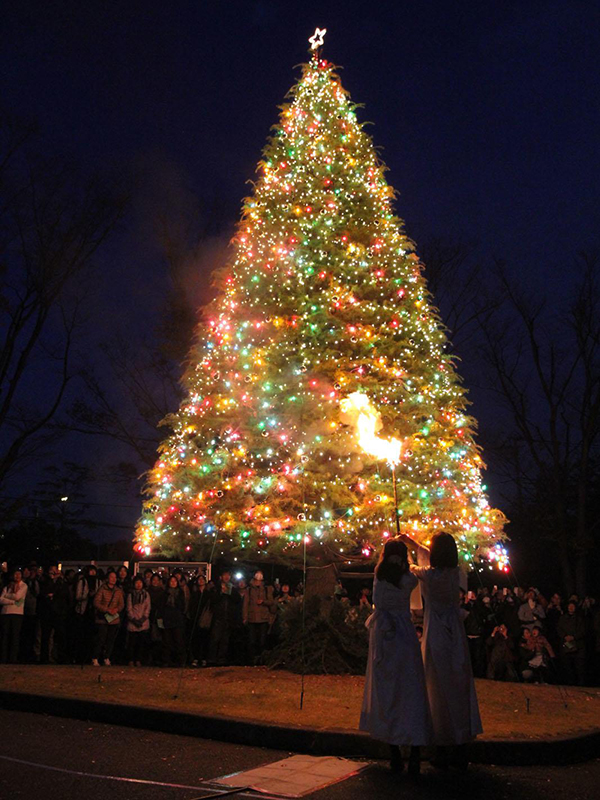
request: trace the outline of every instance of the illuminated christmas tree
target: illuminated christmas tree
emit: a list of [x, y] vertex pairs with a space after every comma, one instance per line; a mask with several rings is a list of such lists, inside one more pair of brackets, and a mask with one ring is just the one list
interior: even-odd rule
[[333, 67], [319, 52], [320, 37], [312, 37], [313, 55], [292, 91], [266, 148], [252, 196], [245, 200], [230, 266], [216, 273], [217, 298], [204, 312], [183, 380], [186, 396], [179, 410], [163, 422], [172, 430], [160, 447], [160, 458], [149, 474], [146, 504], [136, 532], [139, 551], [206, 559], [224, 553], [240, 558], [302, 558], [304, 545], [311, 559], [348, 562], [370, 556], [395, 529], [391, 463], [397, 478], [399, 526], [421, 542], [442, 526], [454, 534], [465, 560], [475, 557], [502, 539], [503, 513], [489, 507], [481, 477], [482, 461], [473, 437], [476, 422], [467, 413], [468, 402], [447, 347], [447, 338], [426, 286], [419, 260], [392, 209], [393, 190], [384, 179], [385, 169]]

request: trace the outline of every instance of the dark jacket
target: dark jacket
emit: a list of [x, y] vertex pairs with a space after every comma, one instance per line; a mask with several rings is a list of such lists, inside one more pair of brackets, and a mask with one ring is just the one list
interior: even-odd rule
[[46, 620], [64, 619], [68, 616], [69, 610], [69, 590], [63, 579], [59, 576], [54, 582], [49, 576], [43, 582], [40, 588], [40, 594], [38, 600], [38, 614], [41, 619]]
[[179, 586], [173, 589], [169, 587], [165, 590], [160, 602], [160, 606], [157, 610], [157, 619], [162, 621], [164, 629], [185, 628], [185, 598], [183, 590]]
[[93, 599], [100, 585], [100, 579], [95, 575], [92, 576], [83, 574], [78, 577], [75, 587], [75, 605], [74, 607], [75, 613], [81, 616], [86, 615], [90, 615], [93, 608]]
[[210, 597], [210, 591], [206, 586], [203, 591], [192, 588], [190, 595], [187, 616], [191, 623], [197, 625], [204, 610], [208, 605]]
[[[579, 654], [581, 656], [585, 651], [585, 623], [582, 617], [577, 613], [573, 614], [565, 613], [560, 618], [557, 625], [557, 633], [561, 648], [561, 653], [571, 655]], [[566, 642], [564, 638], [568, 635], [574, 637], [574, 641]]]
[[151, 601], [150, 622], [152, 623], [156, 622], [158, 610], [162, 607], [164, 593], [165, 589], [161, 586], [156, 587], [151, 585], [147, 589]]
[[258, 584], [254, 581], [251, 581], [248, 586], [248, 590], [244, 598], [243, 618], [245, 623], [267, 623], [272, 624], [275, 618], [276, 610], [276, 606], [273, 595], [273, 587], [262, 583]]
[[213, 612], [213, 621], [225, 622], [235, 627], [239, 621], [239, 610], [241, 609], [242, 599], [239, 593], [235, 587], [231, 587], [231, 591], [229, 594], [221, 590], [221, 583], [219, 580], [215, 586], [210, 591], [210, 596], [209, 600], [211, 609]]
[[471, 600], [463, 604], [462, 608], [468, 613], [464, 620], [465, 631], [468, 636], [472, 637], [477, 636], [481, 636], [483, 632], [483, 621], [480, 604], [473, 600]]

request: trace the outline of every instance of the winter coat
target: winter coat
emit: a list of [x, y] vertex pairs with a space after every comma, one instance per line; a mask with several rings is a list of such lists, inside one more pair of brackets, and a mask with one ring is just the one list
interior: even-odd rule
[[197, 626], [204, 610], [209, 602], [210, 596], [210, 591], [206, 586], [202, 592], [197, 589], [191, 591], [187, 615], [188, 619], [194, 624], [194, 622]]
[[532, 657], [537, 654], [542, 653], [545, 657], [554, 658], [555, 655], [552, 647], [546, 637], [540, 634], [536, 637], [530, 637], [523, 646], [525, 648], [530, 651]]
[[50, 621], [60, 619], [64, 619], [68, 616], [69, 608], [69, 593], [68, 586], [60, 576], [54, 581], [49, 577], [42, 583], [38, 600], [38, 616], [42, 619]]
[[[577, 654], [581, 657], [585, 652], [585, 623], [582, 617], [577, 613], [572, 615], [567, 613], [561, 616], [557, 625], [557, 633], [561, 646], [561, 653], [571, 655]], [[574, 641], [566, 642], [564, 638], [568, 635], [574, 637]]]
[[125, 603], [122, 589], [116, 585], [111, 589], [105, 581], [94, 596], [93, 604], [96, 612], [95, 618], [97, 624], [105, 624], [118, 625], [120, 622], [120, 616], [109, 622], [106, 618], [105, 614], [118, 615], [123, 611]]
[[242, 599], [237, 589], [230, 585], [230, 592], [222, 592], [220, 580], [210, 591], [210, 595], [209, 599], [210, 607], [213, 613], [213, 622], [218, 621], [236, 627], [240, 621], [240, 612], [242, 605]]
[[505, 600], [497, 614], [498, 624], [505, 624], [508, 632], [509, 637], [515, 639], [519, 638], [522, 626], [518, 616], [518, 608], [515, 603], [508, 600]]
[[251, 581], [248, 587], [247, 593], [244, 599], [243, 617], [244, 623], [267, 623], [272, 624], [275, 618], [276, 606], [273, 596], [273, 587]]
[[513, 649], [513, 642], [509, 639], [498, 632], [487, 639], [486, 643], [488, 651], [488, 663], [494, 666], [500, 663], [506, 664], [510, 663], [514, 660]]
[[464, 620], [465, 631], [468, 637], [480, 637], [483, 632], [483, 624], [481, 604], [480, 604], [472, 600], [463, 604], [462, 608], [468, 613]]
[[130, 632], [140, 632], [149, 630], [150, 624], [150, 616], [151, 602], [149, 593], [144, 588], [139, 592], [132, 591], [126, 598], [127, 630]]
[[13, 583], [8, 584], [2, 591], [0, 595], [0, 603], [1, 609], [0, 613], [3, 615], [24, 615], [25, 598], [28, 590], [27, 584], [21, 580], [17, 589], [13, 592]]
[[157, 611], [157, 619], [161, 620], [165, 629], [185, 628], [185, 597], [182, 590], [179, 586], [175, 588], [167, 588], [162, 596], [160, 606]]
[[536, 621], [545, 619], [545, 612], [543, 608], [539, 603], [535, 603], [533, 609], [530, 605], [528, 601], [527, 601], [521, 605], [518, 610], [518, 617], [522, 624], [531, 628]]
[[31, 577], [24, 581], [28, 585], [28, 590], [25, 599], [24, 610], [24, 614], [28, 616], [35, 616], [37, 612], [37, 603], [40, 590], [40, 585], [38, 579], [34, 577]]
[[100, 582], [97, 576], [91, 576], [81, 575], [78, 579], [75, 588], [75, 613], [79, 615], [83, 615], [91, 609], [93, 599], [98, 589]]
[[151, 585], [151, 586], [147, 588], [151, 603], [150, 617], [151, 623], [156, 621], [158, 611], [162, 606], [165, 589], [161, 586], [155, 587]]

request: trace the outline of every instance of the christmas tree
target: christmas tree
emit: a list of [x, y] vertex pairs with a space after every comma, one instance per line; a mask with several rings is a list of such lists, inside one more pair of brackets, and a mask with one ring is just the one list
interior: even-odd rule
[[298, 559], [306, 548], [310, 558], [332, 562], [368, 558], [395, 529], [392, 472], [397, 479], [397, 513], [401, 528], [422, 543], [441, 527], [454, 534], [464, 559], [471, 560], [501, 540], [504, 516], [488, 504], [481, 476], [482, 460], [473, 435], [476, 423], [469, 414], [466, 394], [447, 348], [447, 337], [428, 291], [417, 255], [392, 207], [394, 191], [385, 181], [384, 167], [332, 65], [320, 55], [322, 36], [314, 35], [312, 58], [293, 87], [259, 165], [260, 176], [244, 205], [230, 265], [216, 273], [217, 299], [204, 311], [183, 381], [186, 396], [178, 411], [163, 422], [171, 431], [160, 447], [160, 458], [149, 474], [146, 503], [136, 532], [139, 551], [206, 559], [223, 554], [255, 561], [261, 558]]

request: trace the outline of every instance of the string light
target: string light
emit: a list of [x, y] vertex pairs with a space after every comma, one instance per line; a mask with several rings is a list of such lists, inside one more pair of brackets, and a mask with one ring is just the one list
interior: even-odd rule
[[[228, 553], [243, 558], [301, 559], [304, 548], [325, 558], [371, 558], [387, 537], [394, 504], [390, 472], [369, 447], [382, 445], [396, 466], [400, 525], [423, 544], [441, 527], [453, 533], [468, 563], [503, 539], [504, 516], [489, 505], [480, 476], [484, 465], [473, 437], [476, 421], [467, 414], [468, 400], [447, 348], [445, 331], [429, 294], [418, 258], [391, 206], [395, 191], [385, 182], [384, 167], [332, 65], [317, 55], [325, 30], [316, 29], [314, 49], [266, 147], [252, 195], [245, 200], [230, 265], [216, 274], [218, 298], [205, 310], [183, 379], [186, 396], [178, 411], [165, 419], [170, 432], [161, 445], [159, 459], [148, 475], [147, 498], [135, 535], [139, 552], [207, 558], [213, 553]], [[359, 412], [353, 423], [345, 416], [349, 405]]]

